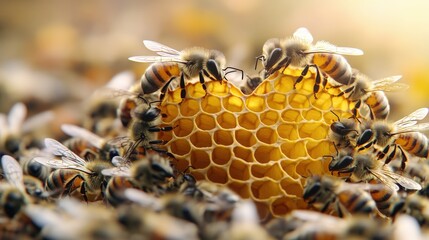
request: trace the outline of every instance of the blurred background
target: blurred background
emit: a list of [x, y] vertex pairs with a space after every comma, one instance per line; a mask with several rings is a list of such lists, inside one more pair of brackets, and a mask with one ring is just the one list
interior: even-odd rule
[[270, 38], [291, 36], [298, 27], [308, 27], [315, 40], [326, 40], [336, 45], [359, 48], [366, 53], [362, 56], [348, 57], [350, 64], [374, 79], [395, 75], [403, 75], [402, 81], [410, 85], [409, 90], [388, 94], [392, 107], [391, 119], [395, 120], [417, 108], [429, 106], [429, 55], [429, 28], [428, 1], [370, 0], [285, 1], [281, 0], [266, 1], [248, 0], [142, 1], [102, 1], [3, 1], [0, 13], [0, 112], [7, 112], [15, 101], [22, 101], [31, 109], [30, 114], [47, 109], [56, 109], [59, 123], [79, 121], [79, 112], [75, 110], [84, 107], [85, 101], [97, 88], [104, 85], [116, 74], [125, 70], [131, 70], [137, 80], [148, 65], [127, 61], [128, 56], [152, 54], [141, 44], [143, 39], [155, 40], [179, 50], [193, 46], [217, 49], [225, 53], [229, 65], [244, 69], [248, 75], [256, 73], [253, 68], [256, 55], [260, 55], [263, 43]]

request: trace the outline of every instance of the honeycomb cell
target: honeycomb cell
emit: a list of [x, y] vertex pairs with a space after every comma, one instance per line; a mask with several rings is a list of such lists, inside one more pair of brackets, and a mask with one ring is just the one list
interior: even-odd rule
[[331, 149], [333, 146], [333, 144], [329, 141], [325, 141], [327, 140], [323, 141], [308, 141], [306, 145], [307, 151], [310, 157], [314, 159], [319, 158], [326, 155], [330, 155], [332, 153]]
[[332, 100], [330, 95], [326, 93], [320, 93], [317, 95], [317, 99], [312, 98], [312, 104], [315, 108], [326, 111], [330, 109], [331, 109], [332, 105]]
[[262, 142], [268, 144], [272, 144], [277, 142], [278, 136], [276, 131], [272, 129], [267, 127], [264, 127], [257, 130], [256, 135], [257, 139]]
[[295, 181], [291, 181], [291, 179], [283, 179], [280, 183], [282, 189], [289, 195], [300, 197], [302, 197], [303, 191], [303, 187], [300, 182]]
[[287, 122], [292, 122], [297, 123], [301, 121], [302, 121], [303, 117], [301, 116], [301, 112], [297, 110], [291, 109], [287, 109], [283, 111], [281, 115], [282, 120], [286, 121]]
[[254, 145], [257, 141], [253, 133], [246, 130], [241, 130], [241, 129], [235, 131], [235, 139], [242, 145], [246, 147], [250, 147]]
[[260, 178], [268, 177], [274, 180], [280, 180], [284, 177], [284, 173], [282, 169], [279, 165], [280, 164], [270, 164], [272, 165], [265, 164], [263, 165], [259, 164], [255, 164], [251, 166], [251, 170], [250, 170], [253, 177]]
[[249, 170], [248, 163], [242, 161], [237, 159], [233, 159], [235, 160], [232, 160], [230, 165], [229, 168], [229, 176], [234, 179], [236, 180], [243, 181], [248, 181], [246, 180], [250, 179], [250, 175]]
[[277, 123], [279, 119], [279, 115], [276, 111], [270, 110], [263, 112], [260, 116], [260, 120], [263, 124], [268, 125], [273, 125]]
[[299, 124], [298, 129], [300, 137], [301, 138], [311, 138], [316, 140], [325, 139], [328, 133], [329, 126], [321, 124], [320, 122], [309, 122], [305, 123]]
[[212, 145], [212, 141], [210, 133], [206, 132], [197, 131], [191, 135], [190, 140], [194, 147], [200, 148], [207, 147], [211, 147]]
[[173, 140], [170, 144], [170, 151], [175, 154], [178, 155], [182, 156], [187, 154], [190, 152], [191, 148], [191, 147], [188, 140], [184, 139], [178, 139], [174, 141]]
[[225, 109], [231, 112], [240, 112], [243, 110], [244, 106], [244, 104], [242, 98], [235, 96], [228, 96], [230, 97], [225, 97], [223, 100], [223, 105]]
[[228, 187], [236, 193], [240, 195], [243, 198], [250, 198], [251, 196], [249, 187], [248, 183], [234, 182], [229, 182], [228, 185]]
[[282, 197], [277, 199], [271, 204], [271, 210], [274, 215], [281, 216], [286, 214], [290, 212], [293, 208], [292, 209], [288, 207], [286, 203], [292, 201], [288, 198], [286, 197]]
[[306, 111], [303, 111], [303, 114], [302, 114], [305, 120], [311, 121], [312, 120], [316, 121], [320, 121], [322, 117], [322, 112], [318, 110], [314, 109], [310, 109]]
[[236, 88], [226, 81], [211, 81], [210, 85], [209, 83], [208, 85], [206, 81], [207, 92], [215, 96], [220, 97], [228, 95], [229, 89], [230, 87], [231, 89]]
[[303, 160], [299, 162], [298, 161], [296, 169], [298, 174], [303, 177], [305, 178], [310, 176], [319, 175], [323, 175], [324, 170], [322, 161], [320, 160]]
[[197, 181], [201, 180], [205, 180], [205, 175], [200, 172], [196, 171], [192, 171], [191, 169], [190, 173]]
[[193, 131], [194, 127], [194, 123], [192, 120], [184, 118], [177, 120], [174, 125], [175, 126], [176, 126], [173, 130], [175, 136], [179, 137], [183, 137], [187, 136]]
[[297, 84], [296, 87], [297, 91], [298, 91], [303, 94], [308, 95], [313, 94], [314, 90], [315, 81], [312, 79], [304, 79], [301, 83]]
[[274, 81], [274, 88], [276, 92], [283, 93], [288, 93], [293, 90], [294, 81], [291, 77], [287, 76], [285, 76], [280, 78], [276, 81]]
[[254, 198], [255, 199], [261, 200], [263, 199], [267, 199], [271, 197], [279, 195], [281, 191], [279, 188], [279, 184], [273, 181], [269, 180], [263, 180], [259, 181], [255, 181], [251, 183], [251, 191]]
[[183, 172], [187, 169], [189, 169], [189, 166], [190, 164], [188, 159], [176, 157], [176, 159], [172, 161], [172, 163], [177, 170], [181, 172]]
[[255, 95], [262, 95], [268, 92], [271, 92], [272, 90], [272, 86], [270, 81], [266, 80], [265, 82], [265, 80], [255, 89], [254, 94]]
[[288, 97], [288, 101], [290, 106], [295, 109], [307, 109], [310, 107], [310, 103], [307, 96], [306, 95], [295, 93], [297, 94], [290, 94]]
[[255, 112], [259, 112], [263, 111], [266, 107], [265, 103], [265, 99], [263, 97], [257, 96], [249, 96], [246, 100], [246, 105], [249, 110]]
[[213, 181], [211, 182], [217, 183], [224, 184], [228, 182], [228, 175], [225, 168], [214, 166], [210, 166], [208, 170], [207, 171], [207, 176], [208, 180]]
[[277, 131], [278, 135], [282, 138], [291, 140], [295, 140], [299, 139], [298, 129], [297, 128], [296, 124], [280, 124], [277, 129]]
[[260, 163], [267, 163], [271, 161], [276, 161], [283, 157], [278, 147], [268, 146], [258, 146], [255, 151], [254, 154], [255, 160]]
[[211, 158], [213, 162], [219, 165], [223, 165], [227, 163], [231, 160], [231, 151], [229, 148], [223, 147], [215, 147], [212, 152], [212, 156]]
[[254, 159], [252, 150], [246, 148], [240, 147], [234, 147], [233, 151], [235, 156], [235, 157], [239, 158], [245, 161], [246, 162], [250, 163], [255, 161]]
[[300, 178], [301, 176], [297, 174], [296, 169], [296, 163], [297, 162], [288, 160], [284, 160], [279, 162], [283, 170], [286, 174], [287, 175], [291, 178], [296, 179]]
[[296, 160], [299, 158], [305, 157], [308, 155], [307, 154], [304, 141], [292, 142], [286, 141], [282, 144], [281, 145], [281, 151], [284, 155], [290, 159], [292, 159]]
[[332, 107], [335, 109], [343, 111], [350, 111], [349, 106], [349, 102], [344, 100], [343, 98], [335, 97], [333, 98], [332, 99]]
[[229, 146], [229, 145], [233, 144], [234, 140], [233, 136], [231, 131], [222, 130], [218, 130], [214, 132], [213, 137], [214, 140], [216, 144], [221, 145]]
[[197, 169], [203, 169], [210, 165], [211, 161], [209, 154], [205, 151], [199, 150], [193, 150], [191, 154], [190, 160], [192, 168]]
[[169, 123], [173, 121], [178, 115], [179, 114], [179, 110], [177, 106], [172, 104], [169, 104], [161, 108], [164, 113], [162, 117], [162, 121], [165, 123]]
[[222, 128], [227, 129], [231, 129], [236, 127], [237, 126], [236, 117], [234, 114], [227, 112], [222, 112], [217, 118], [217, 122]]
[[[193, 83], [195, 84], [190, 84], [189, 87], [186, 88], [186, 93], [188, 97], [193, 98], [200, 98], [204, 96], [205, 94], [205, 90], [203, 88], [201, 83]], [[182, 103], [183, 105], [183, 102]]]
[[250, 113], [241, 114], [238, 118], [238, 124], [242, 127], [246, 129], [253, 130], [259, 127], [260, 123], [259, 121], [259, 117], [254, 113], [248, 112]]
[[199, 114], [195, 119], [195, 123], [198, 128], [202, 130], [210, 130], [216, 127], [216, 123], [214, 118], [212, 115], [204, 114]]
[[214, 96], [207, 96], [201, 100], [201, 111], [208, 113], [217, 113], [221, 111], [222, 110], [222, 106], [219, 98]]
[[287, 106], [287, 102], [286, 95], [284, 94], [276, 93], [272, 93], [268, 95], [267, 100], [268, 106], [272, 109], [279, 110], [283, 110]]
[[200, 110], [199, 104], [196, 100], [192, 99], [184, 99], [182, 103], [180, 105], [180, 112], [182, 115], [183, 116], [193, 116], [197, 114]]

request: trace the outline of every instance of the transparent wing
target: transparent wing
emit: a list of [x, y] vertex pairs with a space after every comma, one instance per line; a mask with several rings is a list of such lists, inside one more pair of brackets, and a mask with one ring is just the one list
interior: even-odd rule
[[294, 38], [299, 39], [308, 43], [312, 43], [313, 41], [313, 37], [312, 35], [307, 28], [301, 27], [296, 30], [293, 35]]
[[179, 56], [175, 57], [176, 56], [132, 56], [134, 57], [129, 57], [128, 59], [135, 62], [143, 62], [147, 63], [156, 62], [171, 62], [186, 63], [186, 62], [182, 60]]
[[109, 140], [107, 143], [113, 146], [124, 148], [124, 147], [128, 147], [132, 145], [134, 141], [129, 137], [127, 136], [120, 136]]
[[23, 172], [22, 168], [16, 159], [8, 155], [4, 155], [1, 160], [4, 174], [8, 182], [18, 188], [21, 192], [25, 192], [25, 188], [23, 180]]
[[104, 86], [108, 88], [127, 90], [134, 84], [135, 80], [135, 77], [132, 71], [122, 71], [113, 76], [109, 82]]
[[117, 167], [105, 169], [103, 169], [101, 173], [105, 176], [112, 176], [127, 177], [131, 177], [131, 173], [130, 168], [128, 168], [123, 166], [121, 167]]
[[395, 76], [392, 76], [381, 79], [376, 80], [372, 81], [372, 87], [366, 91], [386, 91], [384, 92], [390, 91], [406, 90], [409, 86], [407, 84], [399, 83], [395, 83], [403, 77], [399, 75]]
[[389, 177], [390, 178], [395, 182], [406, 189], [413, 190], [417, 190], [415, 191], [421, 190], [421, 185], [411, 179], [395, 173], [387, 170], [381, 170], [385, 176]]
[[400, 188], [396, 185], [395, 181], [391, 180], [393, 179], [385, 175], [385, 172], [389, 172], [384, 170], [378, 169], [368, 169], [374, 177], [375, 176], [379, 181], [384, 184], [388, 187], [395, 191], [398, 191], [399, 189]]
[[397, 128], [396, 133], [409, 132], [416, 132], [425, 131], [429, 130], [429, 123], [421, 123], [419, 124], [414, 125], [399, 127], [401, 128]]
[[26, 106], [23, 103], [19, 102], [15, 104], [14, 104], [8, 114], [8, 121], [9, 131], [13, 133], [17, 133], [21, 132], [21, 128], [23, 124], [27, 114], [27, 110]]
[[27, 119], [23, 124], [22, 128], [22, 132], [25, 133], [35, 130], [45, 125], [45, 126], [49, 123], [53, 121], [55, 119], [55, 115], [53, 111], [45, 111], [40, 113], [39, 113]]
[[317, 43], [313, 45], [311, 49], [305, 52], [305, 53], [309, 54], [314, 53], [329, 53], [333, 54], [350, 55], [354, 55], [358, 56], [359, 55], [363, 55], [363, 51], [360, 49], [348, 47], [338, 47], [325, 41], [318, 41]]
[[57, 169], [73, 169], [90, 174], [92, 173], [92, 171], [83, 166], [77, 164], [73, 162], [56, 159], [48, 157], [36, 157], [32, 160], [39, 162], [39, 163], [52, 168]]
[[131, 161], [128, 159], [120, 156], [117, 156], [113, 157], [111, 161], [114, 166], [117, 167], [122, 167], [124, 166], [129, 168], [131, 165]]
[[68, 135], [74, 137], [80, 138], [85, 140], [89, 142], [90, 144], [99, 149], [103, 148], [104, 140], [104, 139], [86, 129], [80, 127], [75, 125], [69, 124], [62, 124], [61, 127], [62, 131]]
[[429, 110], [427, 109], [429, 108], [422, 108], [418, 109], [412, 113], [395, 122], [394, 123], [395, 126], [401, 129], [409, 126], [414, 125], [417, 123], [416, 121], [424, 119], [427, 115]]
[[346, 190], [355, 189], [359, 189], [367, 191], [375, 190], [379, 190], [383, 189], [383, 185], [382, 184], [378, 184], [360, 183], [354, 183], [342, 182], [340, 186], [338, 187], [337, 192], [340, 192]]
[[86, 163], [87, 162], [74, 153], [69, 149], [59, 142], [53, 139], [49, 138], [45, 138], [45, 145], [47, 150], [54, 155], [62, 158], [62, 160], [66, 162], [66, 165], [75, 165], [84, 167]]
[[105, 87], [99, 88], [101, 89], [96, 90], [95, 94], [100, 97], [108, 99], [118, 98], [127, 97], [140, 97], [139, 93], [137, 93], [121, 89], [111, 88]]
[[157, 42], [148, 40], [144, 40], [143, 43], [147, 49], [153, 51], [162, 56], [180, 56], [181, 52], [172, 48]]

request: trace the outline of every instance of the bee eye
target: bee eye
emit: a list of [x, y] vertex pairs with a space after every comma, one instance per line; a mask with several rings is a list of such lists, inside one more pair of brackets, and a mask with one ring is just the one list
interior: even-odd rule
[[321, 187], [320, 183], [316, 183], [314, 184], [310, 187], [305, 189], [304, 191], [303, 198], [306, 199], [310, 198], [310, 197], [315, 195], [316, 194], [320, 191]]
[[117, 149], [113, 149], [109, 150], [109, 158], [112, 159], [117, 156], [119, 156], [119, 153]]
[[364, 144], [368, 142], [372, 137], [373, 135], [373, 131], [371, 129], [367, 129], [365, 130], [364, 130], [362, 134], [360, 136], [357, 141], [357, 145], [359, 146]]
[[331, 171], [335, 171], [344, 169], [350, 165], [353, 161], [353, 158], [350, 156], [344, 156], [344, 157], [339, 160], [341, 161], [332, 161], [329, 165], [329, 170]]
[[280, 60], [282, 54], [282, 50], [279, 48], [275, 48], [270, 54], [267, 59], [266, 66], [265, 64], [265, 69], [271, 69], [274, 65], [276, 63]]
[[209, 59], [206, 64], [208, 72], [217, 80], [222, 80], [221, 72], [218, 65], [215, 60], [211, 59]]

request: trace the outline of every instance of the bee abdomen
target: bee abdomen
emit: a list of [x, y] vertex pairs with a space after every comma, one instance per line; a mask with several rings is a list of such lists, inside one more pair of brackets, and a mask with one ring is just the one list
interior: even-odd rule
[[375, 119], [379, 119], [383, 120], [387, 118], [390, 112], [390, 106], [387, 97], [383, 91], [374, 91], [376, 92], [372, 92], [369, 96], [365, 101], [365, 102], [369, 107], [372, 114]]
[[166, 82], [172, 78], [180, 76], [180, 69], [178, 63], [172, 62], [156, 62], [149, 66], [146, 71], [143, 75], [141, 79], [141, 87], [144, 94], [147, 94], [155, 92], [161, 88]]
[[321, 70], [327, 74], [336, 81], [344, 85], [348, 85], [351, 84], [352, 73], [352, 69], [346, 59], [342, 55], [334, 54], [314, 54], [313, 61]]
[[126, 202], [127, 202], [127, 198], [124, 195], [124, 190], [128, 188], [134, 188], [134, 184], [129, 180], [127, 178], [116, 176], [115, 176], [110, 179], [106, 188], [106, 198], [109, 203], [113, 206], [115, 207]]
[[399, 135], [395, 142], [396, 144], [400, 145], [403, 149], [409, 153], [419, 157], [428, 157], [428, 141], [427, 137], [423, 134], [419, 132], [411, 132], [407, 133], [404, 133]]

